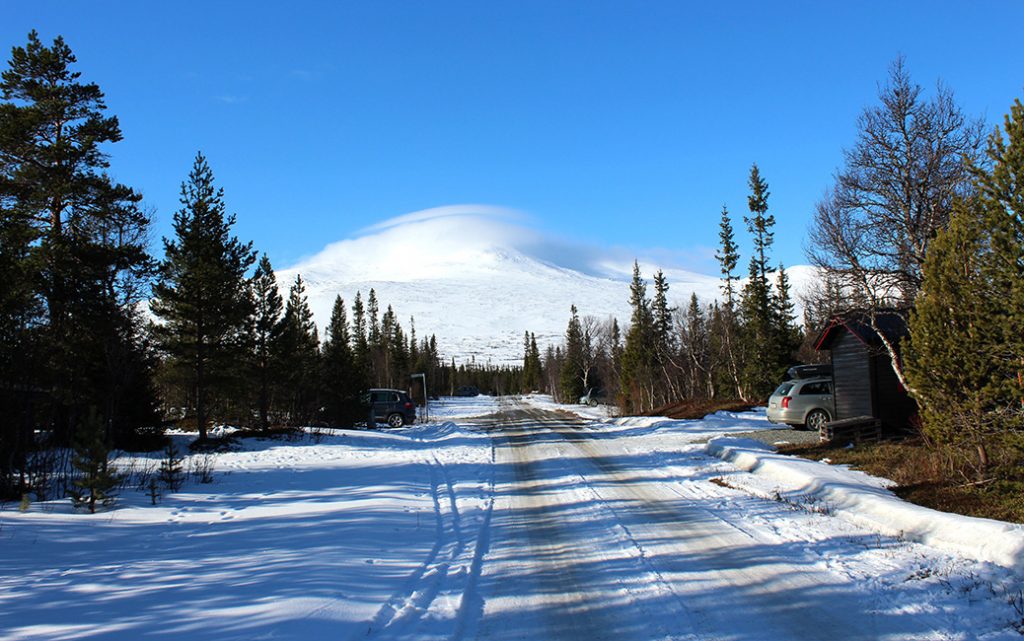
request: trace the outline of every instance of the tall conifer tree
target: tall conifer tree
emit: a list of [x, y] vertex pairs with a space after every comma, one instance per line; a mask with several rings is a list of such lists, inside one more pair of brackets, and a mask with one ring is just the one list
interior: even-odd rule
[[319, 341], [317, 329], [309, 305], [301, 275], [297, 275], [290, 289], [283, 316], [280, 344], [281, 376], [287, 387], [287, 394], [290, 399], [289, 411], [291, 424], [295, 425], [312, 420], [315, 409], [320, 373], [318, 366], [319, 356]]
[[[0, 321], [8, 340], [16, 334], [32, 354], [18, 351], [17, 384], [49, 390], [50, 409], [37, 408], [38, 412], [53, 417], [52, 428], [58, 440], [67, 444], [71, 430], [92, 406], [99, 409], [102, 422], [117, 434], [128, 434], [143, 421], [153, 424], [155, 402], [150, 383], [150, 357], [142, 340], [141, 319], [133, 307], [144, 298], [153, 263], [147, 252], [149, 217], [139, 206], [142, 196], [129, 187], [114, 182], [106, 172], [110, 162], [103, 146], [122, 140], [117, 117], [107, 116], [104, 95], [96, 84], [82, 82], [73, 67], [78, 60], [60, 36], [47, 48], [33, 30], [25, 47], [14, 47], [0, 84], [0, 174], [0, 267], [4, 272], [5, 293], [0, 295]], [[35, 325], [31, 337], [21, 331], [28, 320]], [[0, 436], [0, 459], [6, 441]]]
[[279, 380], [279, 356], [282, 325], [283, 304], [275, 274], [268, 257], [264, 253], [258, 264], [252, 280], [252, 295], [254, 303], [254, 314], [252, 325], [253, 364], [260, 428], [266, 431], [269, 427], [273, 393]]
[[164, 239], [165, 258], [160, 267], [160, 281], [155, 285], [151, 309], [161, 322], [157, 329], [162, 348], [168, 355], [173, 365], [184, 372], [193, 396], [200, 441], [206, 441], [211, 397], [227, 389], [239, 378], [239, 364], [247, 361], [247, 331], [253, 308], [246, 273], [256, 259], [251, 243], [241, 243], [231, 232], [236, 216], [225, 214], [223, 191], [215, 186], [213, 174], [204, 156], [198, 153], [188, 178], [181, 186], [181, 208], [174, 216], [175, 240]]
[[322, 386], [326, 401], [328, 419], [339, 425], [347, 418], [346, 411], [352, 403], [348, 402], [357, 395], [359, 391], [346, 309], [343, 299], [338, 295], [335, 299], [329, 323], [325, 331], [325, 338], [322, 350]]

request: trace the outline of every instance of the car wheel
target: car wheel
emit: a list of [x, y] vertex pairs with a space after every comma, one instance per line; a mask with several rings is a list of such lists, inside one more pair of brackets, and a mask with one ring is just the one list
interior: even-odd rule
[[829, 420], [828, 414], [822, 410], [813, 410], [807, 415], [805, 424], [808, 429], [820, 432], [821, 430]]
[[389, 426], [393, 428], [401, 428], [404, 424], [404, 417], [400, 414], [396, 413], [389, 416], [387, 420]]

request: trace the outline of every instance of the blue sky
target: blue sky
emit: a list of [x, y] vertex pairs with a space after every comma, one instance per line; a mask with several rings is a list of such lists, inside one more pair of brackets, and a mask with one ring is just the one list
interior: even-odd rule
[[237, 231], [282, 267], [382, 220], [425, 208], [462, 203], [481, 203], [522, 210], [545, 232], [594, 244], [656, 251], [679, 265], [712, 273], [719, 211], [725, 203], [741, 228], [750, 164], [757, 161], [771, 187], [770, 209], [777, 219], [775, 257], [787, 264], [804, 263], [803, 246], [813, 207], [854, 137], [856, 116], [874, 100], [891, 59], [902, 53], [915, 80], [931, 91], [938, 78], [952, 88], [964, 110], [995, 124], [1024, 91], [1024, 48], [1020, 47], [1024, 2], [740, 2], [715, 6], [685, 2], [246, 2], [58, 2], [35, 0], [5, 5], [0, 33], [4, 55], [34, 27], [46, 41], [62, 34], [76, 53], [83, 78], [100, 84], [126, 138], [109, 149], [116, 178], [141, 190], [156, 213], [156, 238], [168, 234], [180, 186], [198, 149], [206, 154], [238, 220]]

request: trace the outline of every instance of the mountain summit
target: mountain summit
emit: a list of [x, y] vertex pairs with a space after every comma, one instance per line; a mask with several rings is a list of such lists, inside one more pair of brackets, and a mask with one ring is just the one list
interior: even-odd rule
[[[409, 316], [414, 317], [419, 337], [436, 333], [442, 354], [461, 363], [516, 363], [522, 358], [523, 331], [534, 332], [541, 347], [561, 339], [574, 303], [582, 316], [617, 317], [624, 330], [630, 315], [628, 300], [633, 259], [618, 259], [592, 247], [550, 240], [525, 226], [517, 212], [488, 206], [459, 205], [430, 209], [396, 218], [369, 228], [359, 237], [330, 244], [319, 253], [277, 274], [283, 290], [301, 273], [319, 327], [326, 326], [335, 296], [340, 294], [350, 309], [357, 290], [365, 297], [374, 288], [383, 310], [391, 304], [407, 330]], [[719, 278], [666, 267], [672, 304], [685, 305], [692, 291], [706, 302], [718, 297]], [[657, 266], [640, 264], [646, 278], [650, 278]]]

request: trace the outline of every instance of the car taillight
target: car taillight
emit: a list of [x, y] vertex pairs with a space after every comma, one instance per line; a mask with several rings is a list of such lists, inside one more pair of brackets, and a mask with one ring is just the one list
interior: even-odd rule
[[406, 402], [404, 407], [406, 408], [404, 409], [411, 409], [413, 408], [413, 404], [410, 402]]
[[791, 397], [787, 396], [782, 399], [781, 403], [781, 407], [784, 409], [788, 409], [791, 399]]

